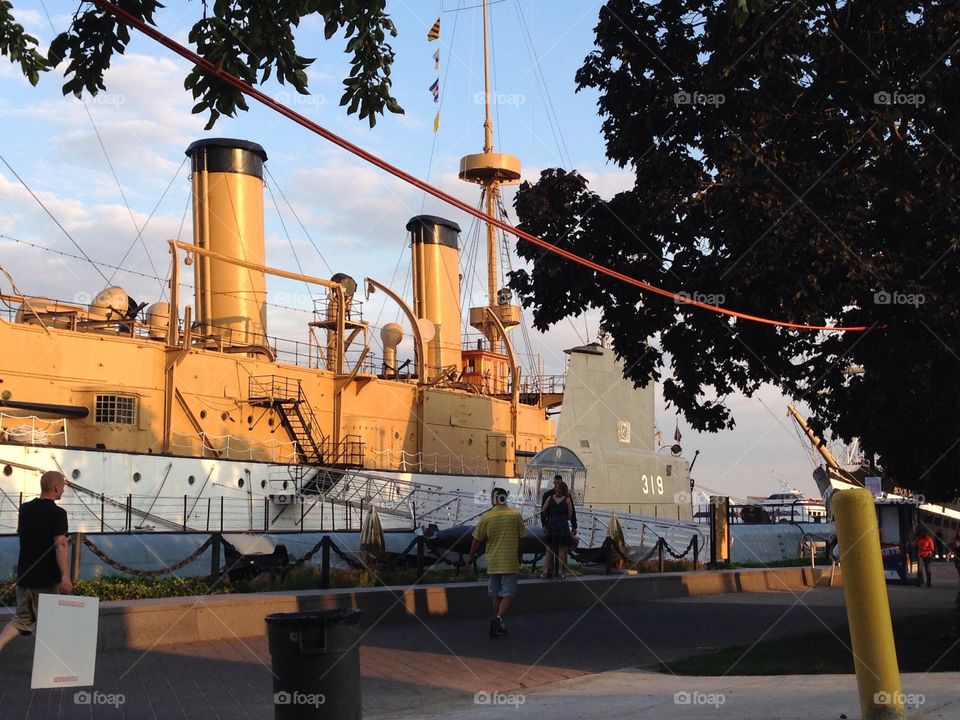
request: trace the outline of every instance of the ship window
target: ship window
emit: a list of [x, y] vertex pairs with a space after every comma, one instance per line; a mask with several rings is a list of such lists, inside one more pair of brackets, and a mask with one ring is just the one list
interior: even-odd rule
[[97, 395], [95, 403], [95, 423], [103, 423], [131, 425], [136, 425], [136, 397], [115, 395]]

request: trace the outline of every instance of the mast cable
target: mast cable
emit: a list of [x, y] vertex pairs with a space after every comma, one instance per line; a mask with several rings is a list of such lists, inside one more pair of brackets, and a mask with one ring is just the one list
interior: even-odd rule
[[[276, 212], [279, 221], [286, 237], [298, 270], [301, 275], [305, 275], [305, 273], [293, 243], [292, 238], [280, 213], [276, 198], [272, 190], [272, 184], [265, 184]], [[316, 299], [313, 294], [310, 284], [304, 281], [307, 292], [313, 303]]]
[[109, 287], [110, 281], [94, 261], [90, 258], [79, 244], [52, 213], [7, 161], [4, 156], [0, 153], [0, 159], [21, 184], [56, 225], [78, 250], [82, 255], [84, 260], [90, 263], [98, 273], [104, 280]]
[[333, 270], [316, 244], [296, 211], [284, 193], [282, 188], [272, 175], [267, 165], [263, 165], [272, 184], [277, 186], [277, 191], [296, 220], [301, 229], [329, 272], [333, 274]]
[[544, 95], [547, 119], [557, 147], [558, 154], [567, 167], [571, 169], [573, 165], [560, 125], [559, 117], [555, 110], [536, 50], [530, 30], [523, 13], [521, 3], [515, 0], [515, 4], [520, 20], [520, 25], [525, 42], [534, 70], [534, 78], [537, 85]]
[[[131, 208], [113, 164], [86, 101], [81, 98], [81, 102], [93, 129], [111, 174], [117, 186], [120, 195], [136, 232], [136, 236], [120, 262], [124, 262], [134, 246], [140, 241], [149, 264], [155, 275], [159, 274], [150, 255], [143, 237], [143, 229], [146, 225], [146, 222], [142, 229], [138, 224]], [[165, 289], [161, 280], [160, 288], [162, 300], [166, 296]], [[110, 282], [112, 283], [112, 276]]]

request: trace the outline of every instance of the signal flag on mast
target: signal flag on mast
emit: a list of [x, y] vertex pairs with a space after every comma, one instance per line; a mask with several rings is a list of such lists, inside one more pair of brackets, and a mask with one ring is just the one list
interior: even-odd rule
[[438, 40], [440, 36], [440, 19], [439, 17], [428, 32], [427, 37], [428, 41]]

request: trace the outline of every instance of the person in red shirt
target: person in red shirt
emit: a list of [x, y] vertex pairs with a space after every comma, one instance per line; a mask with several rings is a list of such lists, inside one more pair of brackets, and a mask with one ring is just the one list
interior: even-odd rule
[[919, 529], [916, 542], [919, 561], [918, 566], [918, 580], [917, 584], [922, 586], [924, 577], [926, 573], [926, 586], [931, 588], [931, 563], [935, 548], [934, 540], [924, 527]]

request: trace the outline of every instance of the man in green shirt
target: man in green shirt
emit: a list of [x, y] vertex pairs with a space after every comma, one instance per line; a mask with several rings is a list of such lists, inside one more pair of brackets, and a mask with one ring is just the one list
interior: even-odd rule
[[491, 494], [492, 508], [484, 513], [473, 532], [473, 539], [468, 561], [471, 566], [482, 543], [486, 543], [486, 568], [489, 579], [488, 594], [491, 598], [495, 617], [491, 620], [489, 634], [492, 639], [508, 633], [503, 618], [507, 614], [516, 591], [520, 562], [519, 543], [526, 533], [520, 513], [507, 506], [507, 491], [495, 487]]

